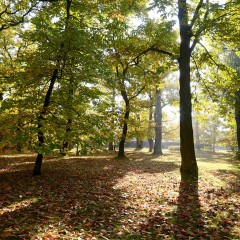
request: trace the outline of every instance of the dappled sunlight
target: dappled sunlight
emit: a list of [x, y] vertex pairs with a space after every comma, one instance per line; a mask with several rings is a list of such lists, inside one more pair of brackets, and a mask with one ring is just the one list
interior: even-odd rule
[[27, 154], [4, 154], [0, 155], [0, 158], [4, 158], [2, 159], [7, 158], [5, 159], [11, 158], [15, 158], [13, 159], [20, 158], [31, 158], [35, 156], [37, 154], [31, 153]]
[[24, 162], [22, 163], [12, 163], [8, 165], [11, 166], [18, 166], [31, 164], [32, 166], [33, 162]]
[[[3, 206], [0, 210], [0, 215], [2, 215], [9, 212], [17, 211], [24, 208], [28, 207], [32, 204], [38, 202], [38, 199], [36, 198], [28, 198], [30, 199], [19, 200], [20, 201], [16, 202], [10, 204], [6, 206]], [[22, 197], [20, 194], [19, 197], [21, 199]]]
[[[214, 234], [217, 238], [222, 237], [236, 236], [239, 232], [237, 224], [239, 212], [239, 192], [235, 189], [216, 186], [216, 179], [224, 180], [223, 175], [229, 180], [237, 178], [238, 174], [229, 170], [219, 172], [216, 168], [200, 170], [199, 187], [195, 185], [190, 188], [181, 185], [179, 169], [179, 155], [174, 153], [157, 156], [142, 152], [127, 152], [128, 159], [116, 159], [113, 155], [93, 157], [89, 156], [75, 157], [69, 159], [61, 158], [50, 158], [44, 159], [43, 166], [44, 174], [35, 178], [31, 177], [32, 164], [26, 164], [23, 170], [17, 159], [10, 161], [15, 171], [7, 171], [0, 173], [1, 189], [0, 202], [2, 202], [2, 208], [0, 226], [0, 238], [4, 236], [13, 237], [18, 237], [22, 239], [109, 239], [185, 239], [180, 237], [193, 237], [197, 234], [205, 239]], [[31, 159], [20, 160], [28, 162], [34, 161], [35, 157]], [[218, 164], [210, 162], [206, 164]], [[194, 221], [194, 225], [188, 224]], [[203, 229], [202, 233], [197, 229]], [[223, 161], [224, 167], [227, 162]], [[0, 158], [0, 162], [5, 160]], [[228, 217], [230, 212], [232, 217]], [[186, 227], [182, 228], [183, 223]]]
[[214, 152], [208, 151], [196, 151], [196, 155], [198, 163], [199, 161], [208, 162], [216, 162], [223, 163], [221, 162], [225, 161], [229, 162], [229, 159], [233, 157], [233, 154], [228, 152], [229, 151], [218, 151]]

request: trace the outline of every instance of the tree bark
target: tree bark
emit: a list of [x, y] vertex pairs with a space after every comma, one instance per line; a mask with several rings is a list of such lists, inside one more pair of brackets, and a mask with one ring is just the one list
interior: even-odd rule
[[113, 142], [109, 142], [108, 146], [108, 150], [111, 151], [115, 150], [114, 149], [114, 143]]
[[143, 140], [142, 140], [138, 138], [136, 140], [136, 149], [142, 149], [143, 147]]
[[[50, 103], [50, 100], [54, 86], [58, 76], [59, 70], [60, 61], [63, 60], [60, 56], [57, 60], [56, 68], [54, 70], [51, 78], [49, 87], [45, 97], [43, 108], [37, 120], [38, 120], [38, 142], [40, 149], [43, 147], [44, 143], [44, 135], [42, 130], [44, 119], [45, 121], [45, 116]], [[40, 151], [37, 156], [35, 164], [33, 171], [33, 176], [40, 175], [41, 175], [41, 169], [43, 157], [42, 151]], [[69, 21], [70, 17], [70, 9], [72, 1], [73, 0], [67, 0], [66, 3], [66, 16], [65, 31], [67, 31]], [[60, 46], [60, 48], [59, 53], [60, 51], [60, 54], [64, 47], [64, 43], [62, 42]]]
[[194, 146], [193, 132], [192, 123], [192, 106], [191, 99], [190, 76], [190, 62], [191, 52], [190, 43], [192, 35], [191, 27], [188, 23], [188, 18], [187, 5], [186, 0], [178, 0], [178, 8], [179, 12], [178, 15], [180, 30], [180, 36], [181, 40], [180, 47], [179, 68], [180, 74], [179, 80], [180, 84], [180, 129], [181, 151], [181, 168], [180, 168], [182, 180], [192, 178], [198, 178], [198, 169], [195, 155]]
[[153, 154], [157, 154], [161, 155], [163, 154], [162, 151], [162, 111], [161, 94], [162, 94], [160, 89], [156, 89], [156, 99], [155, 116], [155, 139], [154, 150]]
[[72, 79], [70, 79], [69, 88], [68, 95], [69, 93], [67, 102], [68, 104], [67, 108], [67, 112], [68, 118], [66, 128], [66, 139], [63, 141], [61, 151], [62, 156], [66, 156], [69, 149], [70, 143], [70, 136], [69, 136], [71, 132], [72, 119], [71, 108], [73, 101], [73, 96], [74, 92], [73, 87], [73, 83]]
[[125, 113], [124, 117], [122, 133], [119, 145], [118, 157], [125, 157], [125, 144], [128, 128], [128, 123], [127, 123], [129, 118], [130, 110], [130, 102], [128, 98], [127, 94], [125, 90], [121, 90], [121, 94], [124, 100], [125, 104]]
[[[58, 68], [55, 68], [53, 72], [48, 90], [45, 97], [43, 109], [38, 118], [38, 144], [40, 148], [43, 147], [44, 143], [44, 135], [42, 131], [43, 123], [43, 122], [45, 119], [44, 117], [47, 112], [47, 109], [50, 103], [50, 100], [54, 85], [56, 81], [58, 73]], [[33, 176], [40, 175], [41, 175], [41, 168], [43, 157], [43, 155], [41, 151], [39, 151], [37, 156], [33, 172]]]
[[151, 91], [149, 94], [150, 105], [149, 108], [149, 117], [148, 132], [148, 136], [149, 134], [148, 138], [149, 148], [149, 152], [152, 152], [153, 150], [153, 140], [151, 134], [152, 127], [153, 111], [153, 106], [152, 101], [153, 99], [151, 95]]
[[72, 119], [70, 118], [68, 118], [68, 121], [66, 129], [66, 139], [67, 140], [63, 141], [62, 145], [61, 152], [60, 152], [62, 156], [66, 156], [69, 149], [70, 142], [69, 141], [69, 135], [71, 131], [71, 129]]
[[195, 132], [196, 146], [196, 150], [199, 151], [201, 150], [200, 137], [199, 124], [197, 120], [195, 122]]
[[235, 93], [235, 116], [236, 126], [237, 138], [237, 142], [238, 148], [236, 156], [237, 160], [240, 160], [240, 152], [239, 154], [240, 150], [240, 90]]
[[113, 87], [112, 96], [112, 110], [111, 108], [112, 114], [111, 118], [112, 134], [111, 132], [112, 137], [111, 140], [108, 145], [108, 150], [111, 151], [115, 151], [115, 136], [114, 132], [115, 122], [114, 118], [115, 106], [116, 91], [115, 87]]

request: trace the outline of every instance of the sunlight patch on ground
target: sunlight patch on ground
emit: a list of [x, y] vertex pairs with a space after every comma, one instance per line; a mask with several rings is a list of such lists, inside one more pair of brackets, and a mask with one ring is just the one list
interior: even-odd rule
[[[0, 208], [0, 215], [2, 215], [8, 212], [12, 212], [20, 209], [25, 208], [29, 206], [34, 203], [38, 202], [38, 198], [31, 198], [27, 199], [17, 202], [11, 204], [7, 206], [2, 208], [1, 210]], [[19, 198], [22, 198], [21, 194], [20, 196], [19, 194]]]
[[33, 164], [33, 162], [25, 162], [21, 163], [12, 163], [8, 165], [10, 166], [17, 166], [26, 165]]
[[14, 154], [0, 155], [0, 158], [18, 158], [29, 157], [33, 157], [37, 154], [29, 153], [31, 154]]

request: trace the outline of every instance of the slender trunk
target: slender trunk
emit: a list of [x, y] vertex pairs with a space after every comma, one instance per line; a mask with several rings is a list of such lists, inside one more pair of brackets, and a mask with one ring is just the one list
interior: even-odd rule
[[113, 87], [112, 96], [112, 109], [111, 124], [113, 130], [112, 131], [111, 141], [110, 141], [108, 146], [108, 150], [111, 151], [115, 150], [115, 142], [114, 127], [115, 123], [114, 119], [115, 107], [115, 102], [116, 92], [115, 87]]
[[152, 152], [154, 147], [154, 144], [153, 139], [148, 139], [149, 147], [149, 152]]
[[[17, 136], [20, 136], [22, 131], [22, 124], [20, 119], [18, 119], [17, 129], [16, 130]], [[22, 146], [23, 148], [21, 141], [19, 141], [21, 140], [17, 141], [16, 148], [17, 152], [20, 153], [22, 152]]]
[[[141, 123], [140, 114], [138, 114], [136, 115], [137, 121], [138, 121], [136, 126], [135, 129], [136, 134], [138, 137], [140, 133], [141, 135], [141, 130], [138, 128], [141, 128]], [[143, 147], [143, 140], [141, 138], [137, 137], [136, 142], [136, 149], [142, 149]]]
[[195, 122], [195, 132], [196, 146], [196, 150], [199, 151], [201, 150], [200, 137], [199, 124], [197, 120]]
[[153, 99], [151, 95], [151, 92], [149, 92], [149, 101], [150, 99], [149, 103], [150, 101], [149, 112], [149, 117], [148, 132], [148, 138], [149, 148], [149, 152], [152, 152], [153, 150], [153, 140], [151, 135], [152, 127], [153, 111], [153, 106], [152, 101]]
[[237, 142], [238, 148], [236, 156], [237, 159], [240, 160], [240, 90], [235, 93], [235, 116], [236, 126], [237, 138]]
[[115, 150], [114, 149], [114, 143], [113, 142], [109, 142], [108, 146], [108, 150], [111, 151]]
[[66, 129], [66, 139], [63, 141], [61, 150], [61, 154], [64, 156], [66, 156], [70, 146], [70, 136], [69, 136], [71, 132], [72, 118], [71, 110], [73, 99], [74, 90], [73, 89], [73, 83], [72, 79], [70, 79], [69, 88], [68, 94], [69, 93], [67, 101], [67, 115], [68, 117]]
[[119, 148], [118, 157], [124, 157], [125, 155], [125, 144], [127, 133], [128, 127], [128, 123], [127, 123], [129, 118], [130, 110], [130, 102], [128, 98], [127, 94], [125, 90], [121, 90], [121, 94], [125, 102], [125, 113], [124, 117], [122, 133], [119, 145]]
[[68, 121], [66, 129], [66, 140], [64, 141], [63, 142], [61, 150], [61, 155], [66, 156], [69, 149], [70, 142], [69, 141], [69, 135], [71, 131], [71, 129], [72, 119], [70, 118], [68, 118]]
[[142, 149], [143, 147], [143, 140], [142, 140], [138, 138], [137, 137], [136, 144], [136, 149]]
[[[44, 119], [44, 115], [47, 113], [47, 109], [50, 103], [50, 100], [54, 85], [56, 81], [58, 73], [58, 68], [54, 69], [52, 77], [50, 83], [47, 93], [45, 97], [43, 109], [38, 118], [38, 144], [40, 149], [43, 147], [44, 143], [44, 135], [42, 131], [43, 123]], [[41, 149], [38, 153], [34, 168], [33, 172], [33, 176], [40, 175], [41, 173], [41, 168], [43, 156]]]
[[156, 89], [156, 99], [155, 116], [155, 139], [154, 150], [153, 154], [158, 154], [162, 155], [163, 154], [162, 151], [162, 110], [161, 95], [161, 91], [160, 89]]
[[215, 153], [216, 143], [217, 128], [217, 123], [213, 125], [213, 136], [211, 137], [213, 137], [212, 152]]
[[180, 36], [181, 40], [180, 47], [179, 68], [180, 74], [179, 80], [180, 84], [180, 128], [181, 150], [181, 175], [182, 179], [198, 178], [198, 169], [195, 155], [194, 146], [193, 132], [192, 123], [192, 106], [191, 99], [190, 76], [190, 60], [191, 54], [190, 43], [192, 35], [191, 27], [189, 26], [188, 21], [187, 5], [186, 0], [178, 0], [178, 5], [179, 11], [178, 15], [180, 28]]
[[[53, 72], [50, 82], [50, 83], [44, 102], [43, 109], [37, 119], [38, 121], [38, 143], [40, 150], [38, 153], [33, 171], [33, 176], [40, 175], [41, 173], [41, 168], [42, 164], [43, 156], [41, 149], [43, 147], [44, 143], [44, 135], [42, 129], [44, 120], [45, 120], [44, 116], [46, 115], [50, 102], [50, 100], [54, 86], [58, 76], [59, 70], [60, 61], [63, 60], [65, 61], [66, 53], [63, 58], [59, 55], [58, 59], [57, 60], [57, 65]], [[67, 30], [70, 17], [70, 9], [72, 1], [73, 0], [67, 0], [66, 3], [66, 13], [65, 32], [67, 31]], [[61, 53], [64, 47], [64, 43], [62, 42], [60, 46], [60, 50], [59, 52]]]

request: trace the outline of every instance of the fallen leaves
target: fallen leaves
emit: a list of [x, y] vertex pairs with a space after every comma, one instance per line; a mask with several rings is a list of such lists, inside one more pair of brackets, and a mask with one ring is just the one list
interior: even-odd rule
[[[3, 166], [4, 171], [0, 171], [1, 190], [0, 201], [0, 239], [31, 239], [35, 240], [46, 239], [73, 239], [86, 240], [103, 239], [107, 240], [120, 239], [210, 239], [238, 239], [240, 231], [240, 218], [239, 181], [238, 172], [209, 170], [201, 176], [199, 183], [182, 183], [179, 179], [179, 164], [175, 155], [166, 155], [153, 159], [152, 155], [139, 152], [131, 152], [128, 159], [123, 161], [105, 156], [62, 159], [53, 158], [45, 159], [43, 166], [43, 175], [36, 178], [31, 177], [32, 168], [35, 158], [22, 156], [18, 158], [0, 158], [0, 166]], [[207, 174], [213, 174], [226, 182], [226, 187], [216, 187], [212, 181], [207, 179]]]

